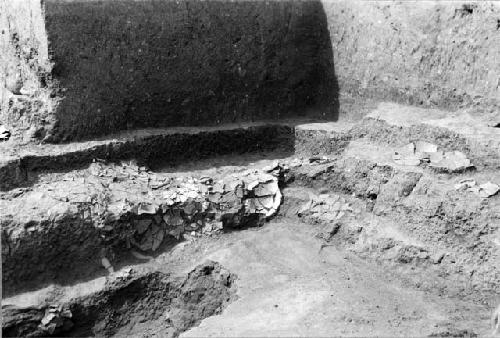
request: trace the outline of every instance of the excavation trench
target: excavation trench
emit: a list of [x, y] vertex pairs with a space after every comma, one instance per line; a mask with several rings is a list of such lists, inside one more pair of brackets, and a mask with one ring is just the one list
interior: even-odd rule
[[[204, 318], [219, 313], [234, 297], [234, 281], [236, 276], [216, 263], [209, 262], [197, 267], [185, 276], [156, 271], [143, 271], [140, 264], [170, 250], [181, 242], [188, 242], [237, 230], [261, 225], [275, 215], [282, 201], [280, 189], [287, 170], [272, 160], [263, 160], [261, 164], [248, 169], [223, 168], [213, 174], [213, 169], [171, 173], [170, 166], [163, 171], [153, 172], [132, 162], [113, 163], [96, 161], [87, 168], [70, 172], [55, 180], [46, 176], [47, 182], [20, 196], [24, 206], [33, 197], [44, 206], [41, 214], [31, 213], [32, 219], [19, 228], [21, 219], [13, 220], [4, 226], [3, 247], [3, 297], [49, 288], [55, 283], [69, 289], [78, 289], [78, 283], [99, 283], [98, 287], [89, 286], [88, 295], [57, 302], [50, 301], [38, 306], [18, 307], [15, 300], [3, 308], [4, 319], [3, 336], [103, 336], [148, 334], [174, 337], [197, 324]], [[243, 156], [244, 162], [264, 155], [256, 153]], [[50, 204], [48, 216], [45, 212], [46, 203]], [[139, 273], [129, 267], [138, 265]], [[48, 196], [37, 191], [50, 192]]]
[[[151, 328], [173, 336], [195, 327], [201, 320], [219, 312], [229, 300], [233, 283], [212, 283], [215, 294], [204, 292], [215, 305], [206, 310], [177, 303], [184, 291], [185, 275], [203, 260], [212, 259], [223, 265], [231, 278], [245, 274], [244, 280], [238, 281], [238, 295], [251, 293], [255, 282], [266, 280], [260, 291], [277, 285], [287, 293], [289, 286], [280, 284], [287, 269], [292, 269], [291, 275], [316, 282], [318, 275], [333, 268], [329, 282], [347, 285], [338, 279], [339, 264], [325, 266], [320, 262], [310, 271], [304, 261], [321, 259], [330, 252], [349, 254], [377, 266], [381, 274], [386, 268], [404, 290], [419, 290], [439, 302], [457, 304], [457, 299], [463, 300], [467, 309], [477, 307], [477, 316], [484, 316], [497, 297], [500, 274], [497, 261], [498, 194], [485, 197], [456, 186], [465, 176], [467, 182], [495, 182], [500, 179], [494, 165], [499, 154], [479, 143], [473, 149], [465, 136], [444, 129], [440, 134], [430, 127], [388, 127], [387, 123], [367, 118], [354, 125], [315, 125], [265, 129], [269, 146], [248, 134], [264, 129], [238, 130], [239, 135], [249, 138], [221, 148], [214, 147], [209, 134], [203, 136], [205, 143], [196, 142], [197, 134], [176, 136], [192, 146], [182, 159], [161, 164], [163, 158], [172, 159], [181, 151], [166, 140], [159, 149], [150, 149], [158, 139], [130, 144], [128, 155], [112, 157], [113, 152], [102, 151], [104, 159], [95, 159], [101, 148], [90, 148], [78, 166], [58, 173], [57, 163], [65, 163], [63, 154], [52, 162], [29, 187], [12, 189], [3, 193], [1, 202], [9, 217], [2, 218], [3, 297], [9, 297], [9, 305], [2, 308], [8, 319], [3, 328], [5, 335], [132, 335]], [[393, 155], [409, 142], [417, 142], [423, 139], [448, 152], [461, 151], [477, 166], [462, 170], [435, 170], [428, 161], [409, 166], [396, 163]], [[462, 315], [469, 322], [460, 326], [455, 319], [436, 332], [486, 333], [484, 322], [472, 324], [478, 318]], [[379, 335], [405, 335], [416, 332], [389, 328]], [[153, 166], [154, 170], [130, 160], [143, 150], [145, 154], [140, 161]], [[85, 295], [61, 297], [74, 292], [96, 282]], [[223, 145], [226, 133], [216, 133], [215, 144]], [[25, 306], [24, 296], [45, 300]], [[171, 309], [189, 308], [177, 320]], [[272, 223], [255, 232], [263, 235], [253, 235], [252, 228]], [[195, 152], [201, 152], [203, 160], [195, 160]], [[404, 314], [409, 322], [416, 320], [411, 314]], [[257, 261], [247, 266], [248, 255]], [[209, 246], [221, 250], [210, 254]], [[286, 304], [295, 296], [286, 296]], [[361, 336], [369, 331], [355, 331]], [[385, 276], [376, 279], [383, 284]], [[268, 299], [260, 294], [256, 299]], [[149, 309], [145, 304], [156, 304]]]
[[[5, 65], [0, 72], [0, 168], [0, 199], [2, 242], [2, 296], [12, 304], [3, 307], [3, 336], [155, 336], [176, 336], [200, 324], [198, 335], [253, 335], [446, 336], [486, 335], [485, 314], [500, 301], [500, 196], [500, 151], [498, 58], [498, 5], [488, 2], [474, 4], [401, 2], [388, 5], [361, 1], [271, 1], [259, 2], [18, 0], [7, 2], [0, 16]], [[229, 318], [210, 319], [234, 299], [236, 273], [239, 277], [238, 292], [246, 302], [226, 307]], [[417, 144], [426, 145], [434, 151], [417, 151]], [[217, 326], [232, 327], [232, 331], [217, 331]], [[432, 310], [438, 303], [447, 310]], [[417, 299], [426, 306], [414, 306]]]
[[[35, 289], [54, 282], [64, 285], [104, 274], [103, 266], [110, 271], [126, 262], [149, 259], [169, 249], [180, 241], [190, 241], [202, 236], [210, 236], [237, 229], [261, 225], [276, 213], [282, 200], [279, 187], [287, 170], [267, 159], [267, 167], [239, 170], [228, 169], [218, 173], [210, 169], [179, 173], [154, 172], [130, 162], [118, 164], [98, 162], [92, 163], [88, 168], [57, 175], [51, 179], [15, 197], [9, 205], [12, 216], [3, 220], [2, 252], [3, 260], [3, 295], [7, 296], [23, 291]], [[33, 204], [33, 209], [28, 213], [15, 215], [14, 209]]]
[[[234, 275], [231, 266], [239, 261], [237, 257], [220, 262], [229, 272], [215, 264], [197, 268], [186, 277], [174, 277], [154, 269], [171, 269], [160, 256], [183, 260], [211, 258], [203, 249], [179, 253], [170, 252], [183, 240], [187, 247], [196, 247], [198, 242], [221, 243], [223, 252], [232, 246], [223, 240], [238, 232], [230, 230], [259, 226], [272, 219], [287, 223], [285, 234], [299, 230], [287, 224], [299, 219], [322, 242], [321, 247], [312, 249], [317, 256], [332, 246], [379, 264], [381, 270], [388, 268], [403, 279], [406, 288], [417, 288], [437, 297], [462, 297], [484, 302], [494, 298], [498, 269], [485, 252], [494, 253], [487, 236], [497, 220], [492, 212], [499, 201], [495, 198], [482, 201], [454, 191], [452, 178], [440, 173], [441, 181], [433, 184], [435, 172], [414, 168], [401, 171], [390, 166], [341, 154], [328, 157], [317, 156], [301, 160], [288, 157], [275, 161], [271, 158], [258, 161], [249, 166], [247, 157], [237, 165], [195, 171], [198, 166], [226, 162], [227, 158], [192, 164], [186, 164], [182, 172], [173, 173], [171, 168], [154, 172], [130, 163], [119, 164], [95, 162], [89, 168], [61, 175], [39, 187], [51, 194], [41, 199], [36, 189], [22, 194], [17, 202], [25, 205], [35, 197], [58, 216], [45, 223], [31, 223], [26, 232], [9, 235], [21, 242], [7, 247], [13, 251], [4, 263], [4, 274], [10, 274], [4, 285], [14, 294], [30, 289], [37, 289], [55, 281], [72, 289], [76, 280], [90, 280], [109, 273], [106, 284], [90, 294], [39, 308], [3, 308], [8, 320], [3, 328], [5, 336], [31, 334], [36, 337], [49, 334], [72, 336], [133, 334], [150, 330], [174, 336], [197, 325], [202, 319], [217, 313], [232, 299]], [[78, 227], [70, 229], [68, 219], [69, 215], [81, 215], [93, 235], [83, 240]], [[200, 292], [185, 287], [191, 276], [202, 284]], [[148, 263], [152, 270], [135, 273], [128, 266], [138, 267]], [[282, 244], [277, 238], [270, 238], [273, 247], [281, 248], [289, 239]], [[83, 271], [88, 275], [67, 279], [73, 271]], [[481, 229], [484, 237], [477, 233], [467, 234], [469, 228]], [[453, 326], [450, 332], [475, 332]], [[456, 244], [465, 242], [474, 249], [457, 248]], [[395, 219], [404, 221], [407, 232], [395, 223]], [[94, 189], [90, 200], [81, 201], [82, 195], [87, 198], [89, 189]], [[461, 212], [454, 205], [467, 205], [468, 210]], [[131, 262], [131, 252], [138, 253], [140, 258]], [[474, 275], [463, 273], [473, 266]], [[352, 140], [350, 146], [342, 151], [354, 151]], [[45, 264], [38, 272], [35, 264]], [[434, 191], [431, 199], [425, 191]], [[306, 238], [312, 234], [298, 232]], [[205, 298], [211, 300], [205, 308]], [[25, 281], [36, 280], [30, 285]], [[90, 269], [83, 265], [87, 261]]]
[[233, 285], [236, 276], [214, 262], [207, 262], [192, 270], [185, 276], [173, 276], [157, 272], [138, 274], [130, 268], [108, 279], [104, 288], [96, 293], [89, 296], [76, 299], [64, 304], [27, 308], [3, 307], [3, 336], [39, 337], [44, 336], [72, 336], [76, 337], [126, 335], [160, 335], [166, 337], [176, 337], [182, 332], [197, 324], [206, 317], [217, 314], [234, 298], [235, 291]]

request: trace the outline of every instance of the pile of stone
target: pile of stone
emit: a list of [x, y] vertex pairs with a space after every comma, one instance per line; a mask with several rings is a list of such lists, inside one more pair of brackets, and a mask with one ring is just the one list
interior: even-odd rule
[[393, 155], [393, 159], [396, 164], [408, 166], [417, 166], [421, 164], [427, 164], [432, 168], [438, 171], [445, 172], [461, 172], [473, 166], [465, 154], [459, 151], [451, 151], [449, 152], [439, 151], [437, 145], [422, 141], [418, 141], [414, 143], [410, 143], [396, 151]]
[[61, 306], [55, 305], [51, 305], [45, 310], [45, 314], [41, 321], [39, 325], [40, 330], [45, 333], [51, 335], [55, 334], [58, 332], [63, 332], [69, 330], [73, 325], [71, 318], [72, 318], [72, 314], [70, 310]]
[[[125, 240], [129, 248], [143, 252], [157, 251], [167, 236], [191, 240], [204, 234], [209, 235], [220, 232], [226, 227], [236, 227], [246, 225], [258, 225], [276, 213], [282, 201], [282, 196], [279, 186], [279, 180], [286, 169], [278, 164], [262, 170], [247, 171], [230, 175], [218, 180], [207, 177], [196, 178], [192, 177], [164, 177], [149, 172], [144, 168], [127, 165], [120, 168], [111, 168], [107, 165], [94, 163], [90, 171], [96, 176], [102, 178], [112, 176], [107, 190], [89, 201], [90, 213], [94, 219], [94, 223], [103, 229], [106, 237], [115, 238], [120, 237]], [[127, 188], [128, 180], [140, 182]], [[133, 193], [139, 188], [141, 193]]]
[[467, 191], [472, 192], [482, 198], [488, 198], [497, 194], [500, 190], [500, 186], [496, 184], [491, 182], [487, 182], [482, 184], [478, 184], [474, 179], [467, 178], [469, 179], [464, 179], [460, 180], [456, 185], [455, 183], [455, 189], [461, 191]]
[[299, 216], [323, 223], [333, 223], [339, 220], [347, 214], [354, 211], [349, 203], [341, 196], [333, 194], [323, 194], [317, 195], [311, 194], [309, 200], [298, 212]]

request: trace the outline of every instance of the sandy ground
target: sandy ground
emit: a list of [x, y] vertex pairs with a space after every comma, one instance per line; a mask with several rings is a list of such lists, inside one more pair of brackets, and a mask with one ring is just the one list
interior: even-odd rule
[[[382, 336], [389, 337], [434, 335], [439, 336], [488, 336], [491, 331], [490, 325], [491, 309], [456, 298], [449, 298], [410, 288], [400, 278], [396, 272], [359, 258], [354, 254], [334, 246], [323, 246], [324, 242], [316, 236], [322, 230], [320, 225], [310, 225], [290, 219], [279, 219], [262, 227], [228, 233], [216, 238], [206, 238], [190, 243], [184, 242], [147, 263], [126, 265], [139, 271], [186, 272], [208, 259], [218, 262], [227, 269], [236, 275], [237, 298], [219, 315], [207, 318], [198, 326], [183, 333], [181, 337], [254, 337], [271, 336], [275, 337], [304, 336]], [[3, 300], [5, 304], [32, 305], [44, 299], [52, 301], [63, 300], [97, 291], [103, 287], [105, 281], [102, 277], [97, 280], [56, 290], [50, 288]]]
[[314, 236], [318, 229], [312, 226], [289, 220], [281, 220], [267, 225], [261, 229], [248, 230], [232, 234], [231, 239], [224, 239], [220, 246], [206, 249], [205, 256], [218, 262], [239, 276], [237, 283], [239, 299], [229, 305], [222, 314], [204, 320], [200, 326], [184, 333], [183, 337], [210, 336], [214, 337], [285, 336], [416, 336], [477, 333], [482, 336], [489, 333], [489, 313], [483, 307], [463, 302], [458, 299], [440, 298], [431, 294], [403, 287], [397, 275], [359, 259], [354, 255], [331, 246], [321, 248], [322, 242]]

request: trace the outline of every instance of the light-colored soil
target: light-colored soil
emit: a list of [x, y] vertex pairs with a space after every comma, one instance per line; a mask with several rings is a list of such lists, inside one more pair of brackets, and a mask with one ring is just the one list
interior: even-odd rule
[[206, 319], [197, 327], [183, 334], [183, 337], [211, 336], [215, 337], [286, 336], [423, 336], [448, 332], [457, 333], [461, 331], [485, 335], [490, 331], [490, 314], [488, 308], [457, 299], [448, 298], [410, 288], [404, 285], [393, 272], [360, 259], [353, 254], [332, 246], [322, 247], [322, 241], [314, 236], [322, 229], [314, 226], [285, 219], [267, 225], [264, 229], [242, 231], [233, 235], [233, 239], [217, 248], [207, 249], [206, 256], [220, 263], [238, 275], [237, 286], [239, 299], [229, 305], [223, 314]]
[[[216, 261], [238, 277], [235, 283], [237, 298], [219, 315], [203, 320], [200, 325], [184, 333], [183, 337], [211, 336], [216, 337], [282, 336], [426, 336], [432, 334], [445, 336], [478, 334], [484, 336], [490, 333], [491, 308], [458, 298], [450, 298], [408, 287], [394, 271], [361, 259], [355, 254], [334, 246], [323, 246], [324, 242], [316, 236], [325, 226], [300, 223], [291, 219], [280, 219], [261, 228], [229, 233], [217, 238], [202, 239], [194, 243], [178, 245], [173, 251], [160, 255], [156, 259], [133, 268], [138, 271], [186, 272], [207, 259]], [[49, 289], [4, 300], [4, 304], [15, 304], [19, 306], [31, 306], [39, 303], [42, 299], [52, 303], [98, 291], [104, 287], [105, 279], [100, 278], [95, 282], [73, 287]], [[163, 336], [157, 329], [164, 323], [160, 320], [149, 323], [147, 332], [157, 332], [149, 336]], [[136, 327], [128, 326], [128, 331], [140, 334]]]
[[[298, 127], [314, 136], [319, 153], [311, 157], [279, 151], [224, 155], [219, 157], [162, 166], [142, 173], [147, 182], [166, 176], [199, 178], [207, 176], [217, 179], [254, 169], [261, 169], [278, 160], [290, 169], [280, 179], [283, 201], [278, 216], [260, 228], [225, 228], [223, 233], [185, 238], [183, 242], [169, 241], [152, 258], [140, 259], [130, 254], [118, 256], [110, 260], [118, 274], [131, 267], [144, 276], [156, 273], [184, 275], [206, 260], [215, 261], [237, 277], [234, 286], [237, 297], [217, 316], [197, 318], [198, 327], [188, 326], [182, 334], [187, 337], [204, 336], [487, 336], [493, 331], [490, 321], [493, 309], [499, 304], [500, 194], [482, 198], [473, 192], [456, 189], [455, 184], [465, 178], [500, 184], [498, 150], [490, 147], [496, 140], [497, 131], [484, 120], [472, 116], [476, 133], [469, 132], [470, 125], [457, 129], [457, 119], [467, 115], [455, 114], [454, 119], [442, 115], [440, 111], [422, 110], [386, 104], [365, 118], [340, 125], [324, 124], [304, 124]], [[68, 179], [75, 175], [88, 176], [97, 188], [112, 194], [117, 186], [128, 199], [144, 201], [159, 192], [127, 180], [107, 185], [106, 176], [95, 175], [90, 168], [63, 173], [45, 172], [33, 186], [2, 193], [3, 202], [11, 211], [9, 227], [19, 232], [19, 238], [30, 235], [28, 230], [32, 225], [18, 206], [29, 200], [40, 219], [35, 231], [46, 229], [46, 208], [36, 196], [41, 192], [61, 195], [63, 203], [72, 199], [74, 192], [66, 192], [62, 187], [78, 187], [81, 181]], [[32, 292], [12, 292], [3, 303], [23, 307], [59, 303], [79, 304], [101, 292], [115, 275], [100, 267], [98, 252], [90, 255], [89, 266], [66, 265], [65, 278], [49, 285], [50, 276], [38, 285], [30, 285]], [[476, 167], [462, 172], [437, 172], [427, 164], [403, 165], [395, 163], [392, 155], [402, 145], [420, 140], [430, 142], [447, 151], [458, 150], [464, 152]], [[94, 327], [94, 331], [139, 333], [145, 325], [149, 328], [145, 336], [159, 336], [167, 316], [156, 317], [150, 320], [140, 308], [134, 308], [133, 319], [145, 317], [142, 323], [114, 321], [112, 329]], [[103, 173], [111, 173], [118, 168], [101, 162]], [[75, 253], [70, 244], [60, 249], [70, 257]], [[64, 244], [63, 237], [54, 236], [54, 245]], [[392, 119], [398, 109], [407, 113]], [[105, 300], [101, 308], [113, 309]], [[75, 329], [77, 333], [81, 323], [75, 321]], [[304, 139], [304, 150], [311, 149]]]

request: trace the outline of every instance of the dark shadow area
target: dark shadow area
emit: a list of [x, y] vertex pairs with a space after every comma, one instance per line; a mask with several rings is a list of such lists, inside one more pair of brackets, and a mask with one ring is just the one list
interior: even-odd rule
[[57, 124], [49, 141], [56, 142], [86, 139], [125, 130], [150, 127], [203, 126], [227, 123], [285, 119], [300, 116], [311, 116], [332, 121], [337, 121], [339, 112], [338, 86], [333, 63], [333, 54], [325, 12], [320, 1], [193, 1], [117, 1], [111, 0], [89, 1], [46, 0], [46, 25], [54, 67], [52, 76], [58, 89], [56, 94], [61, 100], [57, 110]]
[[8, 241], [9, 236], [4, 233], [2, 237], [2, 296], [7, 297], [22, 292], [42, 288], [54, 283], [64, 285], [90, 280], [104, 275], [105, 271], [99, 264], [99, 254], [102, 247], [101, 232], [90, 219], [85, 219], [79, 213], [70, 215], [61, 215], [58, 224], [53, 224], [47, 219], [43, 225], [47, 228], [42, 231], [35, 231], [26, 236], [19, 238], [15, 244]]
[[[108, 275], [108, 271], [103, 267], [100, 260], [104, 252], [111, 252], [114, 270], [143, 263], [173, 249], [178, 244], [184, 241], [167, 235], [156, 251], [142, 254], [150, 257], [142, 259], [131, 254], [131, 250], [139, 251], [135, 248], [130, 247], [123, 238], [128, 228], [128, 222], [124, 221], [113, 230], [114, 236], [108, 237], [109, 233], [99, 228], [89, 219], [84, 219], [80, 214], [73, 214], [64, 217], [50, 228], [41, 233], [34, 232], [24, 237], [13, 246], [6, 240], [7, 236], [3, 236], [2, 246], [6, 256], [2, 264], [2, 294], [4, 298], [23, 292], [38, 290], [51, 285], [67, 286], [90, 281]], [[105, 240], [103, 234], [107, 235]]]
[[[179, 135], [175, 137], [166, 137], [152, 143], [144, 157], [145, 163], [154, 171], [159, 171], [166, 167], [174, 168], [179, 167], [188, 162], [196, 162], [195, 166], [196, 170], [212, 168], [228, 164], [220, 161], [201, 161], [211, 159], [215, 160], [221, 155], [226, 157], [247, 154], [258, 155], [252, 159], [258, 160], [258, 157], [267, 158], [269, 153], [278, 152], [283, 156], [291, 156], [294, 152], [294, 127], [285, 125], [270, 125], [210, 133], [199, 133], [195, 135]], [[241, 161], [239, 165], [247, 165], [253, 161]]]
[[52, 155], [29, 155], [3, 165], [0, 169], [0, 176], [5, 179], [0, 183], [0, 191], [7, 191], [17, 188], [29, 187], [39, 182], [39, 176], [49, 173], [64, 173], [88, 167], [95, 160], [114, 162], [134, 159], [140, 164], [155, 170], [165, 167], [175, 167], [187, 162], [229, 155], [254, 154], [261, 154], [265, 158], [269, 157], [268, 153], [278, 151], [283, 156], [291, 156], [294, 152], [294, 125], [290, 125], [270, 123], [252, 127], [192, 132], [169, 133], [153, 134], [149, 136], [131, 137], [124, 141], [116, 142], [110, 140], [104, 144], [73, 151], [63, 152]]
[[[141, 336], [146, 332], [165, 337], [177, 337], [181, 333], [198, 324], [205, 318], [220, 313], [225, 306], [235, 299], [235, 275], [225, 269], [216, 262], [206, 261], [188, 272], [175, 275], [159, 272], [133, 272], [126, 277], [108, 280], [105, 287], [89, 295], [77, 297], [56, 306], [46, 304], [24, 308], [16, 306], [2, 306], [3, 323], [2, 332], [3, 337], [87, 337], [96, 336], [110, 337], [127, 332], [127, 336]], [[171, 315], [165, 319], [165, 313]], [[47, 317], [49, 310], [52, 316]]]

